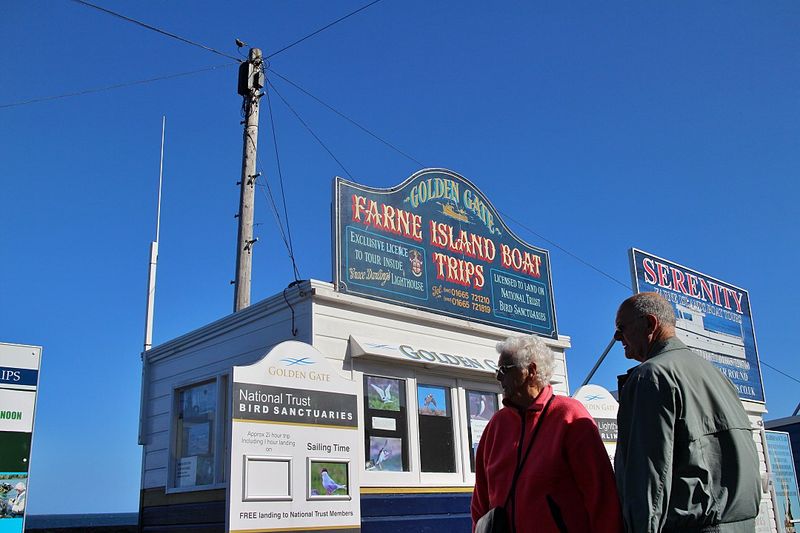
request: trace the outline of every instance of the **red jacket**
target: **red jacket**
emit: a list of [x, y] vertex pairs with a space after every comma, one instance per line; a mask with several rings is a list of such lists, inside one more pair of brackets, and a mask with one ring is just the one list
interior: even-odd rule
[[[619, 533], [623, 531], [620, 507], [612, 467], [594, 421], [584, 407], [576, 400], [561, 396], [555, 396], [544, 418], [517, 484], [514, 513], [517, 533], [561, 533], [565, 531], [580, 533]], [[476, 457], [476, 480], [471, 506], [473, 529], [476, 521], [493, 507], [503, 506], [509, 493], [518, 455], [524, 456], [534, 429], [539, 423], [542, 410], [553, 394], [551, 386], [547, 386], [524, 413], [524, 424], [518, 408], [508, 403], [491, 418], [481, 438]], [[512, 520], [512, 505], [510, 501], [507, 510]], [[519, 443], [523, 431], [524, 441]]]

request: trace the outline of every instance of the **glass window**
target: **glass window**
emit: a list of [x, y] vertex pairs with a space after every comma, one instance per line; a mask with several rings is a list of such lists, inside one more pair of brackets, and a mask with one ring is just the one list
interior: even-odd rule
[[450, 387], [417, 384], [420, 456], [422, 472], [434, 472], [449, 473], [456, 472], [455, 457], [454, 432], [450, 399]]
[[194, 385], [177, 390], [177, 402], [178, 408], [174, 474], [174, 486], [181, 488], [215, 484], [216, 449], [217, 381], [210, 381], [205, 383]]
[[470, 447], [470, 463], [471, 471], [475, 472], [475, 456], [480, 439], [485, 428], [489, 420], [498, 409], [498, 401], [497, 394], [484, 391], [480, 391], [466, 390], [466, 397], [467, 414], [469, 422], [468, 427], [468, 432]]
[[407, 426], [406, 387], [406, 380], [368, 375], [364, 375], [365, 435], [366, 471], [409, 471]]

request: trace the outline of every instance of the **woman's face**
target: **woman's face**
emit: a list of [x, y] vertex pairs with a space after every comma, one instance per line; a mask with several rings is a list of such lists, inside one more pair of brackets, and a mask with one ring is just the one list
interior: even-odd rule
[[516, 365], [513, 355], [507, 352], [502, 352], [498, 360], [498, 373], [497, 378], [501, 385], [504, 397], [514, 403], [525, 405], [530, 400], [528, 386], [529, 381], [535, 377], [535, 365], [531, 364], [528, 368], [521, 368]]

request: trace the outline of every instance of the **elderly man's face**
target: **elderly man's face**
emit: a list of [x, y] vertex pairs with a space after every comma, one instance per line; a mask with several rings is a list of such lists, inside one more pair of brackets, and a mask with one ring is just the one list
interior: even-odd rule
[[507, 352], [502, 352], [498, 360], [498, 373], [497, 378], [502, 387], [504, 397], [512, 402], [519, 399], [527, 396], [527, 379], [530, 375], [529, 369], [517, 367], [513, 356]]
[[622, 342], [625, 352], [625, 357], [629, 359], [633, 359], [641, 362], [645, 361], [649, 351], [652, 334], [648, 331], [649, 321], [646, 315], [637, 314], [630, 306], [622, 305], [618, 311], [616, 317], [616, 324], [615, 339]]

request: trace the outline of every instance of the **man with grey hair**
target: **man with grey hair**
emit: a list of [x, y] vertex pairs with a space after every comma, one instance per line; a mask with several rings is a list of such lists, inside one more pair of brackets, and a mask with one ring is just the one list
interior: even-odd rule
[[478, 521], [491, 510], [499, 507], [515, 533], [560, 533], [566, 531], [602, 533], [621, 533], [622, 527], [619, 502], [609, 459], [594, 421], [581, 403], [571, 398], [554, 395], [550, 382], [555, 365], [553, 353], [538, 336], [510, 337], [497, 345], [499, 356], [496, 376], [503, 389], [503, 407], [491, 419], [484, 430], [476, 454], [475, 483], [471, 506], [474, 530]]
[[657, 293], [640, 293], [624, 301], [617, 312], [615, 338], [623, 343], [626, 358], [641, 362], [620, 379], [618, 422], [618, 440], [615, 457], [615, 471], [627, 533], [689, 532], [694, 533], [753, 533], [760, 500], [759, 465], [749, 421], [734, 386], [711, 364], [687, 348], [675, 335], [675, 315], [671, 304]]

